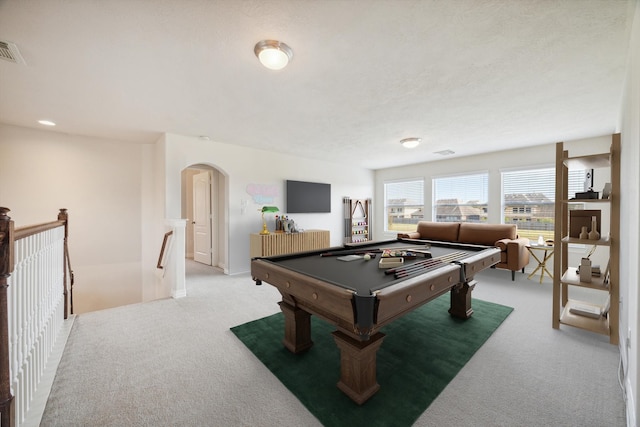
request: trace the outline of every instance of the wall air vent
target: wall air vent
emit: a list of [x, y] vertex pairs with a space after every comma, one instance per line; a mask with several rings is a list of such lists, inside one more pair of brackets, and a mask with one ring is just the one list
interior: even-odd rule
[[0, 59], [15, 63], [22, 64], [26, 64], [20, 53], [16, 44], [10, 42], [2, 41], [0, 39]]

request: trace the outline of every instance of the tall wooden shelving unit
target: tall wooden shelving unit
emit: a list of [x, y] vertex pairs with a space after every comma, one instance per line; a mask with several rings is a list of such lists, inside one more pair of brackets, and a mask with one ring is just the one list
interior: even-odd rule
[[[609, 336], [610, 343], [618, 345], [619, 339], [619, 289], [620, 213], [620, 134], [613, 134], [610, 151], [586, 156], [570, 157], [562, 142], [556, 144], [556, 189], [555, 212], [555, 238], [552, 325], [557, 330], [561, 324], [580, 328]], [[610, 232], [608, 236], [600, 236], [600, 240], [585, 240], [569, 236], [569, 205], [577, 203], [610, 210]], [[590, 169], [608, 167], [610, 168], [611, 193], [609, 199], [584, 199], [574, 200], [568, 198], [568, 171], [572, 168]], [[568, 266], [568, 244], [597, 245], [609, 248], [609, 279], [607, 284], [605, 277], [593, 278], [592, 282], [581, 282], [575, 266]], [[575, 305], [597, 305], [571, 299], [569, 293], [570, 287], [580, 287], [598, 290], [608, 294], [610, 305], [608, 312], [597, 319], [569, 312]]]

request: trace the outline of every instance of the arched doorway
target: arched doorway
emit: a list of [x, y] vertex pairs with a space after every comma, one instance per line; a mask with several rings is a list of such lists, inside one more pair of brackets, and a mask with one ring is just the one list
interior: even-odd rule
[[227, 198], [226, 193], [227, 182], [226, 177], [221, 171], [209, 165], [201, 164], [193, 164], [182, 170], [181, 175], [181, 211], [182, 217], [187, 219], [185, 234], [185, 250], [186, 258], [200, 263], [218, 268], [226, 273], [227, 260], [226, 245], [226, 230], [224, 229]]

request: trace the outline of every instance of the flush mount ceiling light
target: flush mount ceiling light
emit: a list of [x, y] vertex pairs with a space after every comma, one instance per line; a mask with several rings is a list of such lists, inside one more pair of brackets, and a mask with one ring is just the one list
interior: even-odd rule
[[53, 126], [57, 125], [52, 121], [48, 120], [39, 120], [38, 123], [42, 125], [49, 126]]
[[285, 67], [292, 58], [293, 54], [291, 48], [284, 43], [273, 40], [264, 40], [257, 43], [254, 48], [254, 52], [262, 64], [267, 68], [274, 70], [279, 70]]
[[403, 147], [408, 148], [413, 148], [417, 147], [420, 143], [421, 142], [421, 138], [405, 138], [400, 141]]

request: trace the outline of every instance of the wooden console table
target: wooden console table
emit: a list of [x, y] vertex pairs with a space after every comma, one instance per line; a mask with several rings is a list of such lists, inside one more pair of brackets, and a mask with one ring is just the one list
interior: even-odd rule
[[266, 235], [262, 235], [258, 233], [252, 233], [250, 236], [250, 258], [285, 254], [313, 250], [322, 249], [330, 247], [330, 234], [328, 230], [307, 230], [307, 231], [296, 233], [273, 233]]

